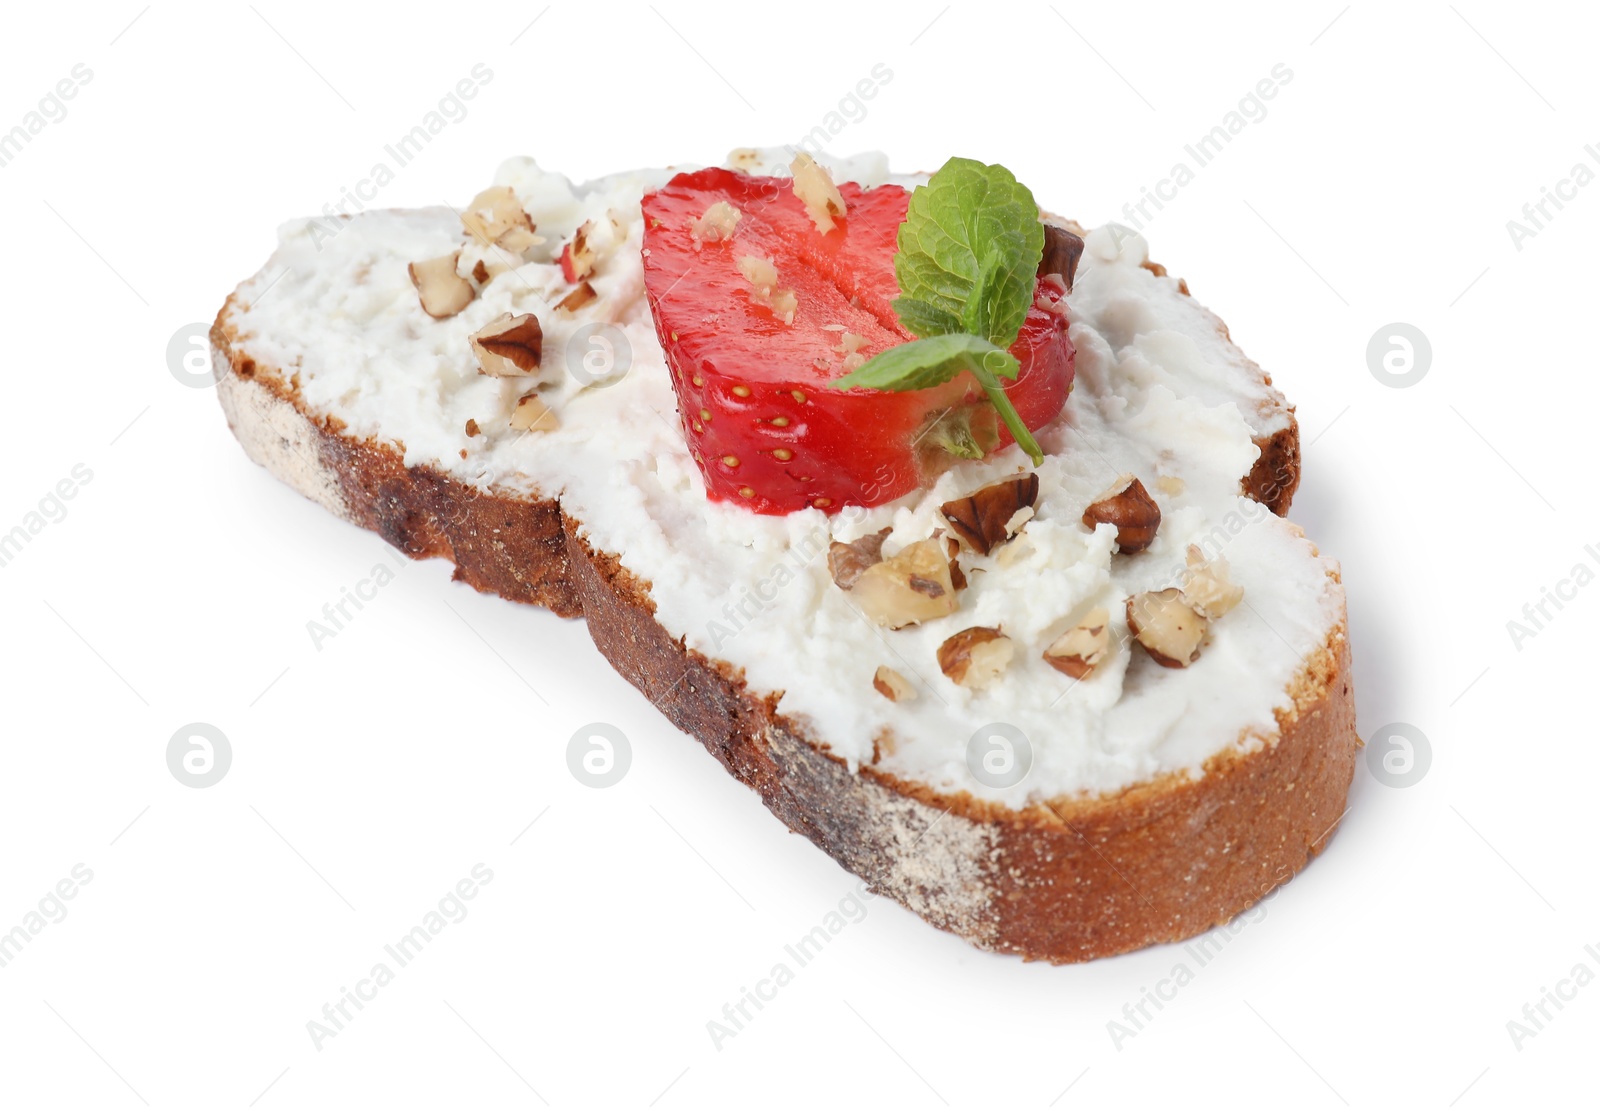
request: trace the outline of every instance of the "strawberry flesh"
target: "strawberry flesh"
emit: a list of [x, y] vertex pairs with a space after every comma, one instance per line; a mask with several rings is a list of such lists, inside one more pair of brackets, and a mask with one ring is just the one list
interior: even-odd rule
[[[826, 385], [864, 358], [914, 338], [898, 322], [892, 303], [899, 293], [892, 262], [910, 194], [899, 186], [838, 185], [847, 211], [829, 234], [819, 233], [786, 178], [754, 177], [714, 167], [677, 176], [643, 201], [645, 282], [658, 334], [673, 378], [685, 435], [713, 499], [734, 501], [760, 513], [782, 514], [813, 506], [832, 513], [846, 505], [876, 506], [929, 483], [954, 458], [938, 446], [951, 422], [972, 427], [985, 447], [1002, 447], [1013, 440], [967, 372], [938, 387], [915, 391], [835, 390]], [[1030, 430], [1054, 420], [1064, 404], [1073, 378], [1073, 355], [1059, 286], [1040, 278], [1035, 300], [1012, 351], [1022, 364], [1019, 380], [1005, 384], [1007, 395]], [[739, 266], [745, 255], [768, 261], [777, 269], [777, 290], [793, 290], [796, 305], [792, 322], [785, 323]], [[742, 214], [730, 238], [702, 240], [695, 233], [696, 222], [719, 200]], [[849, 344], [859, 355], [848, 364]]]

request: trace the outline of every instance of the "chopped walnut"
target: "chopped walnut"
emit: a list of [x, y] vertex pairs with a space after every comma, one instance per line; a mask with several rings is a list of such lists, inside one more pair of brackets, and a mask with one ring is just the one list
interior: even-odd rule
[[591, 283], [584, 279], [568, 294], [555, 305], [556, 309], [568, 312], [574, 312], [594, 301], [598, 295]]
[[522, 253], [544, 240], [535, 234], [535, 226], [510, 187], [500, 186], [487, 189], [479, 193], [461, 215], [462, 222], [469, 234], [486, 246], [495, 246], [520, 259]]
[[830, 174], [807, 153], [799, 152], [791, 163], [794, 193], [819, 231], [825, 235], [835, 227], [835, 217], [844, 217], [846, 209], [845, 203]]
[[1186, 557], [1187, 567], [1182, 588], [1182, 599], [1198, 613], [1210, 620], [1218, 619], [1236, 606], [1244, 598], [1244, 588], [1231, 582], [1228, 563], [1220, 557], [1207, 561], [1198, 545], [1187, 546]]
[[792, 324], [798, 304], [794, 291], [788, 288], [777, 288], [779, 278], [775, 265], [768, 259], [748, 255], [739, 257], [738, 268], [755, 289], [755, 300], [771, 309], [774, 315], [786, 324]]
[[1045, 245], [1038, 269], [1039, 276], [1054, 274], [1061, 277], [1066, 289], [1070, 293], [1073, 287], [1077, 265], [1084, 249], [1084, 239], [1067, 229], [1045, 221], [1044, 226]]
[[1061, 635], [1044, 653], [1045, 662], [1074, 679], [1085, 679], [1108, 654], [1110, 646], [1109, 614], [1106, 608], [1098, 607], [1090, 611], [1081, 622]]
[[887, 666], [879, 666], [874, 675], [873, 688], [892, 702], [908, 702], [914, 700], [917, 694], [916, 689], [902, 674]]
[[1014, 643], [997, 628], [987, 627], [972, 627], [953, 635], [942, 643], [937, 654], [941, 670], [954, 682], [967, 688], [980, 689], [990, 686], [1009, 665], [1014, 655]]
[[559, 259], [565, 280], [570, 283], [579, 283], [593, 272], [597, 259], [597, 254], [589, 244], [589, 240], [593, 227], [593, 221], [586, 221], [576, 229], [572, 240], [564, 246]]
[[530, 392], [518, 400], [510, 421], [511, 428], [522, 431], [532, 431], [547, 432], [554, 430], [559, 424], [554, 411], [540, 398], [537, 392]]
[[741, 211], [726, 201], [718, 201], [711, 205], [702, 216], [695, 221], [691, 227], [691, 236], [698, 243], [720, 242], [732, 239], [736, 227], [742, 216]]
[[1208, 630], [1208, 620], [1184, 602], [1179, 588], [1143, 592], [1129, 598], [1126, 605], [1127, 621], [1136, 640], [1157, 663], [1167, 668], [1184, 668], [1199, 658], [1202, 643]]
[[1140, 480], [1130, 474], [1124, 474], [1086, 508], [1082, 520], [1091, 530], [1101, 523], [1116, 526], [1116, 538], [1119, 551], [1125, 554], [1137, 553], [1147, 548], [1155, 539], [1161, 520], [1160, 510]]
[[497, 377], [524, 375], [539, 369], [542, 351], [542, 331], [538, 318], [530, 314], [515, 315], [505, 314], [469, 337], [469, 342], [479, 361], [481, 374]]
[[476, 293], [471, 283], [457, 273], [460, 252], [408, 265], [408, 273], [417, 291], [422, 308], [431, 318], [442, 319], [454, 316], [472, 302]]
[[951, 614], [958, 606], [957, 590], [951, 578], [949, 559], [938, 539], [929, 539], [908, 545], [892, 558], [870, 566], [855, 579], [850, 591], [850, 597], [868, 619], [880, 625], [895, 629]]
[[1028, 518], [1017, 519], [1019, 512], [1033, 507], [1038, 495], [1039, 483], [1037, 474], [1030, 473], [1004, 480], [981, 489], [969, 496], [942, 504], [941, 511], [955, 532], [976, 552], [986, 555], [996, 546], [1014, 536], [1013, 522], [1019, 528]]
[[845, 590], [850, 590], [865, 571], [882, 560], [882, 548], [886, 539], [892, 532], [892, 528], [886, 528], [876, 533], [864, 536], [852, 542], [833, 541], [830, 545], [827, 559], [830, 573], [836, 585]]

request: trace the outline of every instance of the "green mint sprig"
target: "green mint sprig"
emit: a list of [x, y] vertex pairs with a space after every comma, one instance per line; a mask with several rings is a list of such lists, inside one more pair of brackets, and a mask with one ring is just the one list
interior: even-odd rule
[[896, 391], [924, 389], [943, 384], [964, 371], [971, 372], [1019, 445], [1038, 466], [1044, 455], [1004, 391], [1001, 379], [1016, 380], [1021, 364], [1007, 349], [1014, 343], [1033, 301], [1036, 272], [1044, 249], [1043, 228], [1031, 192], [1003, 167], [954, 157], [911, 195], [906, 218], [898, 230], [895, 274], [902, 294], [893, 304], [902, 325], [919, 338], [880, 352], [854, 371], [828, 384], [837, 389], [860, 387]]

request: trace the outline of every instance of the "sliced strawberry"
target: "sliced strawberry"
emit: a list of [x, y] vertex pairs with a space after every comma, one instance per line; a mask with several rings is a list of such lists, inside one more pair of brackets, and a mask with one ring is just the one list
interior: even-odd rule
[[[901, 326], [891, 304], [899, 294], [893, 268], [896, 240], [911, 195], [901, 187], [839, 184], [847, 213], [828, 234], [819, 233], [785, 178], [754, 177], [714, 168], [678, 175], [643, 201], [645, 280], [657, 330], [672, 375], [685, 433], [712, 497], [741, 503], [760, 513], [781, 514], [812, 506], [833, 512], [845, 505], [877, 505], [929, 483], [954, 458], [940, 445], [961, 444], [991, 449], [1013, 441], [975, 381], [965, 372], [943, 386], [917, 391], [834, 390], [826, 386], [861, 360], [914, 337]], [[1040, 279], [1035, 302], [1011, 351], [1021, 363], [1021, 375], [1005, 391], [1027, 427], [1036, 429], [1058, 416], [1071, 386], [1074, 360], [1058, 285]], [[700, 238], [696, 224], [720, 200], [741, 213], [730, 239]], [[740, 267], [745, 256], [770, 262], [777, 272], [777, 287], [763, 291]], [[782, 291], [793, 292], [793, 319], [786, 323], [780, 312], [788, 305]]]

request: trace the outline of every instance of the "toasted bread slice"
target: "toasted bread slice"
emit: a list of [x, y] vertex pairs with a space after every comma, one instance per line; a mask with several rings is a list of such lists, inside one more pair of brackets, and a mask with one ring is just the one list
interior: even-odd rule
[[[983, 948], [1055, 962], [1078, 961], [1190, 936], [1228, 920], [1300, 870], [1326, 843], [1343, 812], [1357, 748], [1339, 573], [1295, 528], [1264, 511], [1286, 511], [1299, 476], [1298, 432], [1288, 404], [1181, 284], [1145, 260], [1139, 238], [1096, 233], [1072, 302], [1080, 381], [1060, 423], [1040, 433], [1049, 450], [1037, 521], [994, 558], [967, 555], [971, 612], [907, 631], [838, 634], [859, 616], [822, 566], [827, 543], [891, 527], [896, 546], [926, 535], [939, 501], [1015, 472], [1020, 456], [959, 466], [924, 496], [851, 516], [791, 515], [785, 525], [697, 502], [693, 464], [671, 447], [672, 402], [637, 280], [637, 197], [663, 175], [621, 175], [576, 191], [523, 162], [501, 170], [551, 245], [486, 283], [460, 317], [435, 321], [418, 307], [405, 267], [461, 246], [454, 212], [368, 213], [332, 229], [296, 224], [269, 265], [227, 300], [213, 330], [222, 408], [249, 456], [302, 493], [415, 557], [446, 556], [473, 587], [585, 619], [606, 659], [794, 829], [917, 914]], [[1036, 658], [1089, 601], [1159, 587], [1182, 565], [1185, 542], [1234, 558], [1249, 605], [1219, 620], [1198, 664], [1166, 670], [1124, 638], [1100, 676], [1070, 684]], [[632, 368], [607, 381], [546, 368], [522, 383], [481, 382], [465, 338], [504, 310], [538, 314], [549, 353], [591, 325], [610, 326], [633, 348]], [[1137, 557], [1116, 556], [1108, 535], [1075, 522], [1098, 474], [1125, 469], [1145, 473], [1174, 535]], [[1001, 612], [1024, 653], [996, 693], [972, 693], [940, 676], [930, 648], [956, 629]], [[611, 252], [595, 267], [593, 304], [569, 312], [554, 251], [596, 212], [612, 220]], [[997, 724], [1000, 720], [1034, 739], [1028, 777], [1003, 785], [979, 780], [968, 741]], [[529, 381], [538, 384], [562, 424], [551, 433], [513, 434], [506, 419]], [[862, 672], [875, 660], [914, 675], [921, 706], [890, 703]], [[1058, 613], [1031, 615], [1014, 597], [1048, 582], [1041, 594]], [[634, 420], [651, 431], [618, 446], [600, 430]], [[781, 600], [738, 622], [752, 583], [759, 605], [774, 580]], [[860, 163], [839, 168], [865, 182], [883, 172]], [[1078, 554], [1077, 573], [1061, 572], [1062, 554]]]

